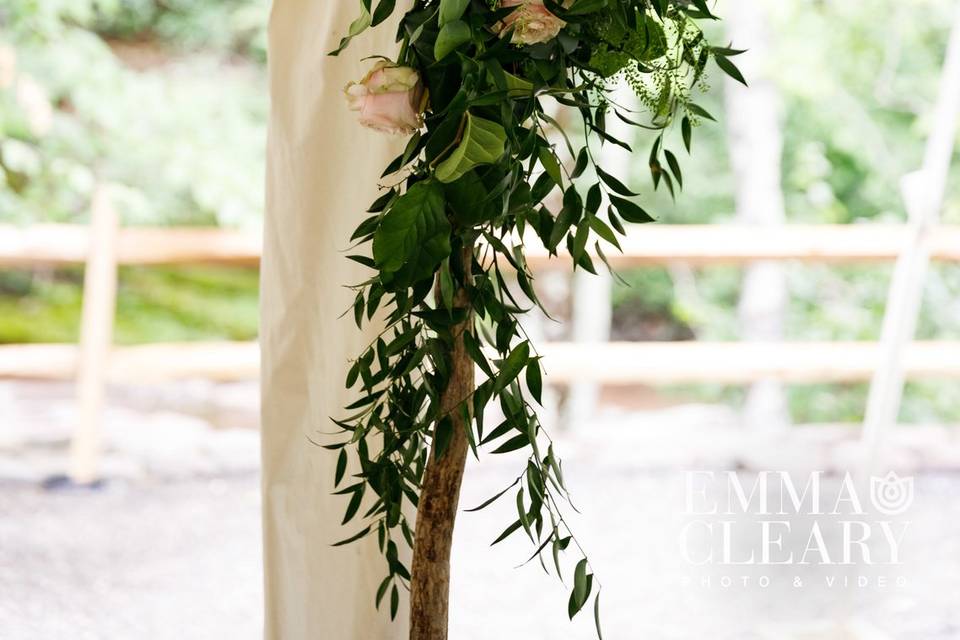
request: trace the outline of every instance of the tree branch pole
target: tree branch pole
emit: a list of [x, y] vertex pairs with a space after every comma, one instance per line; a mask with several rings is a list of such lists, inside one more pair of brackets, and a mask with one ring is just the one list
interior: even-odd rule
[[[471, 310], [464, 321], [452, 328], [454, 343], [450, 353], [450, 380], [441, 397], [441, 412], [452, 417], [453, 431], [444, 454], [438, 458], [432, 448], [423, 478], [417, 513], [410, 587], [410, 640], [447, 640], [450, 573], [450, 555], [461, 484], [468, 452], [466, 429], [470, 428], [456, 406], [474, 391], [474, 364], [467, 352], [462, 338], [464, 331], [473, 331], [473, 314]], [[462, 249], [463, 281], [470, 282], [472, 275], [473, 247], [471, 243]], [[454, 296], [454, 308], [470, 308], [468, 292], [460, 286]], [[436, 299], [441, 300], [438, 276]]]

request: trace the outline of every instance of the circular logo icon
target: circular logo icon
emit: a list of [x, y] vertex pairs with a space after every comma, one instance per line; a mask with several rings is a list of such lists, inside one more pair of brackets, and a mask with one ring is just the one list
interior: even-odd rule
[[897, 515], [903, 513], [912, 503], [914, 495], [914, 485], [913, 478], [900, 478], [894, 471], [890, 471], [887, 475], [881, 478], [876, 476], [871, 477], [871, 501], [876, 510], [885, 515]]

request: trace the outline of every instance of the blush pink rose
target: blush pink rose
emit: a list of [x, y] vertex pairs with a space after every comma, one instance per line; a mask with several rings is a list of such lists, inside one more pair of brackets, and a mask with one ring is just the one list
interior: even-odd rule
[[551, 13], [544, 5], [541, 0], [503, 0], [501, 8], [517, 7], [514, 11], [506, 16], [499, 27], [501, 35], [511, 32], [511, 42], [515, 44], [528, 45], [546, 42], [555, 38], [566, 24], [563, 20]]
[[381, 60], [358, 82], [350, 82], [344, 90], [351, 110], [359, 112], [359, 120], [362, 125], [379, 131], [398, 134], [411, 134], [422, 126], [425, 94], [418, 72], [412, 68], [395, 65], [389, 61]]

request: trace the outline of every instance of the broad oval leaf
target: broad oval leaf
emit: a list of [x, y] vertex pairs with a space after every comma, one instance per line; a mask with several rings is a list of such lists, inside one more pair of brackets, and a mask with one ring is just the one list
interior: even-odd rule
[[440, 61], [452, 52], [458, 47], [471, 40], [472, 34], [469, 25], [459, 19], [446, 24], [441, 28], [436, 40], [434, 50], [434, 56], [435, 60]]
[[421, 182], [414, 185], [403, 195], [397, 199], [382, 219], [374, 235], [373, 246], [373, 256], [385, 284], [394, 288], [408, 286], [423, 279], [432, 278], [438, 265], [450, 254], [450, 225], [445, 214], [445, 202], [441, 186], [433, 182]]
[[441, 0], [439, 10], [439, 23], [441, 27], [446, 24], [460, 19], [463, 15], [466, 9], [469, 4], [470, 0]]
[[495, 163], [503, 154], [506, 140], [506, 132], [500, 124], [473, 115], [469, 113], [465, 114], [466, 122], [460, 143], [448, 157], [436, 167], [435, 177], [443, 183], [453, 182], [478, 165]]

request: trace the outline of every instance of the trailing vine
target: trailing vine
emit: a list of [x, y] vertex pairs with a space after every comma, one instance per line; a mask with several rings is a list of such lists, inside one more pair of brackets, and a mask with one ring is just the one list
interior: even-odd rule
[[[575, 553], [567, 614], [572, 618], [592, 599], [599, 634], [599, 585], [586, 555], [564, 518], [562, 506], [569, 501], [561, 460], [532, 403], [540, 403], [544, 377], [541, 357], [522, 329], [520, 315], [540, 305], [523, 249], [526, 242], [541, 242], [552, 256], [567, 252], [574, 266], [596, 274], [596, 258], [606, 263], [603, 245], [618, 251], [627, 224], [653, 221], [624, 181], [598, 166], [594, 152], [603, 143], [632, 148], [606, 130], [609, 117], [658, 132], [647, 159], [655, 189], [662, 184], [672, 193], [684, 183], [681, 168], [665, 134], [677, 128], [688, 152], [695, 124], [711, 115], [691, 100], [711, 59], [731, 77], [743, 80], [730, 58], [740, 52], [707, 44], [697, 21], [716, 19], [704, 0], [465, 0], [416, 0], [400, 20], [398, 58], [378, 60], [366, 77], [346, 89], [350, 104], [365, 125], [411, 136], [404, 151], [385, 168], [382, 178], [390, 182], [353, 234], [352, 241], [368, 250], [348, 256], [371, 270], [370, 278], [354, 285], [353, 315], [358, 327], [375, 319], [385, 328], [352, 362], [345, 383], [360, 394], [337, 423], [343, 436], [325, 447], [338, 451], [335, 492], [348, 497], [343, 525], [359, 519], [359, 528], [338, 546], [374, 534], [386, 561], [386, 575], [374, 596], [378, 607], [388, 601], [391, 616], [397, 615], [401, 593], [417, 579], [401, 559], [400, 546], [416, 547], [415, 526], [407, 515], [420, 505], [425, 474], [432, 460], [443, 461], [457, 445], [476, 456], [527, 450], [527, 463], [510, 485], [473, 510], [479, 510], [512, 492], [517, 514], [493, 543], [519, 532], [528, 537], [543, 568], [569, 578], [563, 554]], [[360, 0], [361, 13], [334, 55], [365, 29], [382, 23], [394, 12], [394, 0]], [[557, 109], [569, 109], [580, 115], [585, 142], [574, 142], [552, 114]], [[614, 102], [610, 91], [621, 80], [633, 87], [642, 108], [637, 112]], [[462, 358], [469, 358], [469, 377], [463, 372]]]

